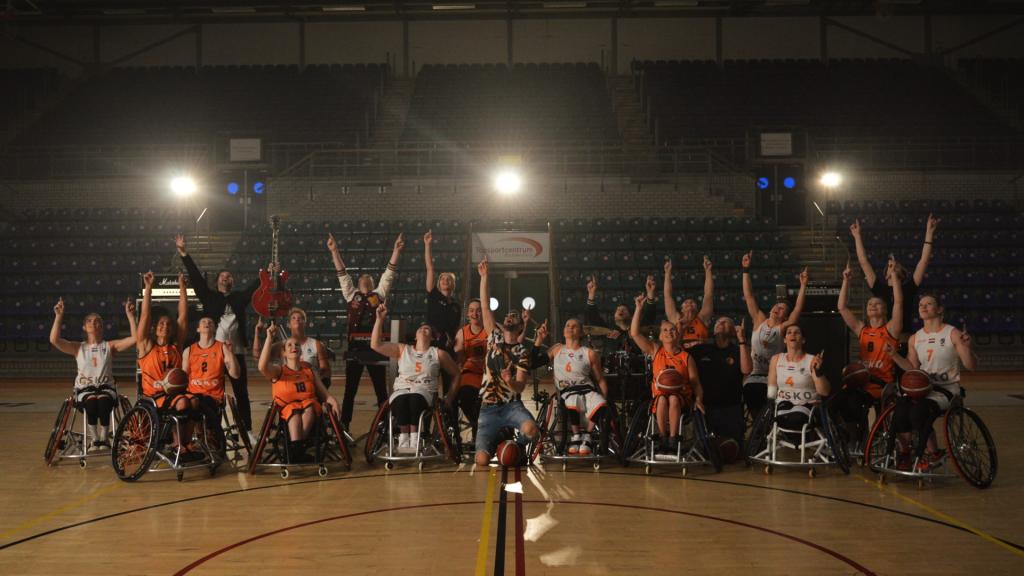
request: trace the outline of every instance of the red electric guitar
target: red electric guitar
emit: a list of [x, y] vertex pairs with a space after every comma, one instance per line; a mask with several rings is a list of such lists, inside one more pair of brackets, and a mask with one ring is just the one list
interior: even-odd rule
[[[286, 287], [288, 276], [287, 271], [280, 271], [274, 279], [268, 270], [261, 269], [259, 273], [260, 285], [252, 296], [251, 303], [256, 312], [262, 316], [270, 318], [277, 318], [287, 316], [292, 306], [292, 296]], [[272, 263], [280, 268], [278, 257], [279, 216], [271, 216], [272, 234]]]

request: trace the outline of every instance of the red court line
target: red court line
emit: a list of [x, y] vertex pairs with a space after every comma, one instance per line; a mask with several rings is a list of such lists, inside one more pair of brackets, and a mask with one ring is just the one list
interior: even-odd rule
[[504, 576], [505, 572], [505, 554], [507, 527], [507, 493], [506, 489], [508, 477], [508, 468], [502, 465], [502, 472], [501, 481], [499, 487], [500, 492], [499, 497], [499, 507], [497, 525], [493, 576]]
[[[582, 501], [552, 501], [560, 505], [596, 506], [666, 513], [697, 518], [730, 524], [766, 533], [801, 544], [829, 555], [855, 569], [866, 576], [877, 576], [877, 574], [854, 560], [835, 551], [810, 541], [765, 527], [734, 520], [698, 513], [638, 505]], [[186, 574], [210, 560], [227, 552], [253, 542], [296, 529], [333, 521], [387, 512], [461, 505], [480, 505], [483, 501], [456, 501], [427, 504], [421, 504], [379, 509], [328, 517], [288, 526], [247, 538], [214, 551], [194, 561], [175, 573], [175, 576]], [[527, 503], [548, 504], [548, 500], [522, 500]]]
[[[523, 501], [521, 492], [515, 494], [515, 576], [525, 576], [525, 558], [524, 535]], [[515, 479], [516, 483], [521, 483], [521, 468], [517, 466], [515, 469]]]

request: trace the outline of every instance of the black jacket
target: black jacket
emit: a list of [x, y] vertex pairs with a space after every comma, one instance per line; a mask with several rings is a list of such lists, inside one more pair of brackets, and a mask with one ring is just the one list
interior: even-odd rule
[[[232, 291], [226, 295], [210, 288], [203, 274], [190, 256], [186, 254], [182, 259], [189, 276], [189, 284], [194, 290], [203, 307], [202, 317], [209, 317], [213, 319], [215, 325], [219, 323], [227, 305], [230, 304], [238, 319], [238, 325], [240, 340], [244, 343], [249, 343], [249, 334], [246, 322], [247, 310], [251, 302], [252, 296], [259, 286], [258, 279], [241, 291]], [[243, 351], [236, 351], [237, 355]]]

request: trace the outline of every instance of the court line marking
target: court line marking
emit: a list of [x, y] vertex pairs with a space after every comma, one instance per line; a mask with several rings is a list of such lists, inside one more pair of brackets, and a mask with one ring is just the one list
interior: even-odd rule
[[492, 576], [504, 576], [505, 572], [505, 554], [507, 530], [508, 493], [506, 489], [508, 476], [508, 468], [503, 466], [502, 473], [501, 482], [499, 486], [499, 495], [498, 518], [496, 528], [495, 555], [494, 568]]
[[79, 499], [59, 507], [48, 512], [25, 521], [18, 525], [0, 534], [0, 539], [5, 539], [15, 534], [50, 518], [82, 505], [120, 487], [123, 483], [119, 481], [115, 481], [88, 494]]
[[[429, 470], [424, 472], [414, 471], [401, 473], [391, 472], [330, 478], [319, 478], [304, 480], [296, 480], [194, 496], [177, 500], [166, 501], [83, 520], [28, 536], [19, 540], [0, 545], [0, 551], [18, 545], [64, 531], [130, 514], [212, 498], [236, 495], [246, 492], [294, 486], [311, 483], [356, 480], [389, 477], [414, 476], [428, 474], [448, 474], [459, 473], [459, 470]], [[637, 473], [619, 472], [602, 469], [601, 474], [703, 482], [779, 492], [833, 501], [895, 514], [961, 531], [969, 531], [961, 526], [943, 521], [933, 517], [918, 515], [910, 512], [843, 498], [785, 488], [774, 487], [690, 476], [682, 477], [663, 475], [655, 475], [645, 476]], [[1001, 538], [995, 537], [1004, 543], [1020, 550], [1024, 551], [1024, 546]], [[570, 468], [565, 472], [594, 474], [589, 471], [574, 470]]]
[[[525, 576], [524, 522], [523, 509], [523, 495], [521, 490], [515, 493], [515, 537], [515, 576]], [[515, 479], [516, 483], [521, 483], [521, 467], [516, 465], [515, 472]]]
[[491, 468], [488, 475], [488, 481], [482, 516], [482, 522], [475, 566], [475, 576], [486, 576], [486, 564], [488, 555], [489, 539], [494, 494], [496, 483], [496, 469]]
[[954, 525], [1006, 550], [1019, 557], [1024, 558], [1024, 551], [1014, 547], [1007, 543], [948, 514], [942, 512], [924, 503], [903, 494], [891, 486], [886, 486], [875, 480], [870, 479], [861, 474], [856, 475], [870, 485], [874, 486], [882, 492], [891, 494], [906, 502], [922, 509], [940, 519]]
[[[734, 525], [766, 533], [795, 542], [824, 553], [857, 570], [866, 576], [877, 576], [874, 572], [852, 559], [838, 552], [824, 546], [799, 537], [765, 527], [736, 520], [687, 511], [628, 504], [585, 501], [571, 501], [551, 500], [556, 504], [572, 506], [594, 506], [638, 510], [648, 512], [658, 512], [691, 517]], [[438, 503], [410, 505], [398, 507], [372, 510], [322, 518], [284, 527], [253, 536], [228, 545], [207, 554], [175, 572], [175, 576], [182, 576], [203, 564], [225, 553], [256, 541], [297, 529], [329, 522], [380, 513], [472, 504], [479, 504], [479, 501], [455, 501]], [[524, 500], [525, 503], [548, 504], [548, 500]]]

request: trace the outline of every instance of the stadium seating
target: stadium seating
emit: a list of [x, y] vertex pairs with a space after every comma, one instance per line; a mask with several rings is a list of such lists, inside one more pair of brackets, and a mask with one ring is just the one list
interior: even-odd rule
[[957, 66], [971, 82], [987, 91], [997, 105], [1006, 107], [1015, 112], [1019, 120], [1024, 117], [1024, 59], [960, 59]]
[[37, 108], [43, 99], [58, 88], [62, 80], [55, 69], [7, 69], [0, 71], [0, 130], [6, 128], [10, 122], [22, 114]]

